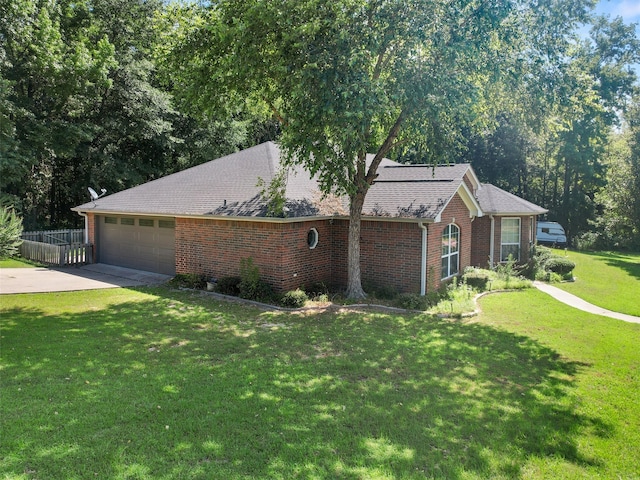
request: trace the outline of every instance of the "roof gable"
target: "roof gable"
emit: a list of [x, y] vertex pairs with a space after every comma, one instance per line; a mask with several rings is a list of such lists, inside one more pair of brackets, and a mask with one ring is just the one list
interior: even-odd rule
[[[429, 219], [438, 222], [441, 213], [455, 195], [459, 194], [469, 209], [471, 216], [483, 214], [473, 193], [467, 186], [464, 180], [472, 170], [469, 164], [458, 164], [434, 166], [430, 165], [405, 165], [392, 162], [378, 169], [378, 176], [369, 191], [365, 200], [363, 214], [372, 216]], [[475, 176], [472, 172], [472, 183]]]
[[482, 184], [477, 192], [477, 197], [482, 209], [486, 214], [499, 215], [541, 215], [549, 211], [537, 205], [491, 184]]

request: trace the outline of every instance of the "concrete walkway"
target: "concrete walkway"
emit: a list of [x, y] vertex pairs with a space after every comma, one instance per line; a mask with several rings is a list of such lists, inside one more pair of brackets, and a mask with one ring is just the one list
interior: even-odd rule
[[573, 307], [586, 312], [594, 314], [634, 323], [640, 323], [640, 317], [615, 312], [599, 307], [587, 302], [580, 298], [561, 289], [542, 282], [535, 281], [534, 286], [544, 293], [546, 293], [559, 301]]
[[0, 269], [0, 294], [35, 293], [40, 293], [126, 287], [133, 287], [163, 283], [169, 280], [171, 276], [103, 264], [92, 264], [79, 267], [55, 268], [14, 268]]

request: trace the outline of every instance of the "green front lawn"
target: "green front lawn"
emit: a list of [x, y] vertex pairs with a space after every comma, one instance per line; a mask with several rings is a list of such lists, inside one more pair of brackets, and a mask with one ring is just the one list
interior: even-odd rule
[[430, 316], [344, 310], [301, 314], [272, 313], [216, 300], [204, 293], [154, 288], [136, 290], [120, 289], [0, 297], [2, 396], [0, 404], [0, 477], [11, 479], [50, 478], [168, 479], [313, 478], [385, 479], [636, 478], [640, 476], [637, 446], [640, 442], [638, 325], [587, 315], [557, 303], [535, 290], [491, 295], [482, 299], [483, 316], [469, 321], [440, 320]]
[[[574, 270], [575, 282], [555, 284], [560, 288], [596, 305], [614, 311], [631, 315], [640, 316], [640, 254], [611, 252], [581, 252], [567, 251], [566, 255], [577, 264]], [[557, 254], [565, 256], [565, 250], [556, 250]]]
[[33, 268], [38, 265], [34, 263], [24, 259], [17, 257], [13, 257], [15, 258], [10, 258], [0, 259], [0, 268]]

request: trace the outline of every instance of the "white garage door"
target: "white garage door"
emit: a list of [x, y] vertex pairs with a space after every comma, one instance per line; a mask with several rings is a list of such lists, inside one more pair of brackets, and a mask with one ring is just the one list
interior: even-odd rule
[[171, 275], [175, 275], [175, 222], [172, 218], [117, 216], [100, 216], [97, 223], [98, 251], [98, 262], [108, 264]]

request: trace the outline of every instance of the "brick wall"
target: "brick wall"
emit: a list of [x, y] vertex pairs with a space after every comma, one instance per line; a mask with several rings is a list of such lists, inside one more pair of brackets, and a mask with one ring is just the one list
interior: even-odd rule
[[[490, 217], [488, 215], [476, 219], [473, 224], [472, 265], [484, 268], [488, 268], [489, 264], [491, 221]], [[522, 216], [521, 218], [520, 242], [521, 250], [520, 259], [520, 263], [526, 263], [530, 256], [530, 250], [531, 242], [535, 240], [535, 217], [529, 216]], [[494, 216], [494, 266], [500, 263], [501, 253], [501, 224], [502, 216]], [[532, 222], [534, 230], [532, 235], [531, 230]], [[512, 216], [507, 216], [503, 218], [515, 218]]]
[[401, 292], [420, 293], [420, 284], [422, 249], [422, 233], [417, 223], [363, 221], [361, 229], [361, 270], [363, 285], [371, 284], [375, 286], [390, 286]]
[[468, 209], [461, 198], [456, 194], [442, 213], [440, 223], [431, 224], [428, 226], [427, 261], [427, 290], [431, 291], [439, 289], [442, 284], [441, 274], [442, 244], [442, 235], [444, 230], [449, 224], [453, 224], [457, 225], [460, 231], [459, 272], [462, 273], [467, 266], [471, 265], [471, 257], [472, 223]]
[[[361, 223], [360, 245], [361, 251], [361, 279], [364, 287], [390, 287], [400, 292], [420, 293], [421, 231], [417, 223], [373, 221], [366, 220]], [[346, 289], [348, 272], [347, 258], [348, 250], [348, 220], [335, 220], [332, 226], [333, 251], [332, 256], [332, 287], [341, 290]]]
[[491, 222], [491, 218], [486, 214], [485, 216], [476, 218], [472, 224], [471, 265], [482, 268], [489, 268], [490, 262], [490, 254]]
[[[376, 286], [388, 285], [402, 292], [419, 293], [421, 285], [422, 231], [418, 223], [371, 221], [363, 221], [361, 229], [361, 270], [363, 285], [370, 284]], [[427, 290], [439, 289], [441, 283], [441, 239], [443, 231], [449, 223], [455, 223], [460, 229], [460, 273], [471, 263], [472, 224], [468, 209], [460, 197], [456, 195], [442, 213], [442, 222], [435, 224], [428, 224], [427, 253], [428, 260], [427, 275]], [[347, 282], [347, 252], [348, 222], [344, 220], [334, 221], [332, 228], [332, 241], [333, 245], [332, 260], [332, 283], [335, 287], [345, 289]]]
[[331, 278], [329, 284], [334, 290], [345, 290], [347, 286], [347, 280], [348, 270], [347, 266], [348, 260], [348, 234], [349, 222], [346, 220], [334, 220], [331, 226]]
[[[525, 263], [529, 260], [531, 252], [531, 247], [533, 242], [535, 242], [535, 217], [531, 216], [525, 216], [521, 218], [521, 253], [520, 262]], [[533, 225], [533, 232], [530, 230]]]
[[[329, 283], [331, 278], [331, 238], [328, 221], [282, 223], [176, 218], [176, 273], [195, 273], [217, 278], [239, 275], [241, 259], [251, 257], [254, 263], [259, 269], [261, 277], [278, 291], [283, 292], [320, 281]], [[312, 227], [318, 231], [319, 239], [317, 247], [311, 250], [307, 244], [307, 234]]]
[[[322, 282], [336, 289], [345, 289], [347, 282], [347, 258], [348, 220], [328, 220], [287, 223], [281, 223], [204, 219], [176, 218], [176, 273], [195, 273], [217, 278], [239, 274], [241, 258], [251, 257], [260, 271], [261, 277], [281, 292]], [[402, 292], [419, 293], [421, 284], [422, 231], [418, 223], [364, 220], [361, 229], [361, 271], [363, 285], [388, 286]], [[457, 194], [443, 211], [441, 223], [428, 225], [427, 254], [428, 258], [427, 287], [431, 291], [441, 286], [441, 239], [443, 231], [450, 223], [456, 224], [460, 230], [459, 272], [476, 261], [476, 256], [472, 257], [472, 228], [479, 219], [472, 223], [467, 207]], [[312, 227], [318, 231], [319, 241], [315, 249], [308, 249], [307, 234]]]
[[97, 256], [96, 233], [96, 223], [99, 217], [93, 213], [87, 213], [87, 235], [88, 241], [92, 246], [92, 256], [94, 263], [97, 263], [99, 260]]

